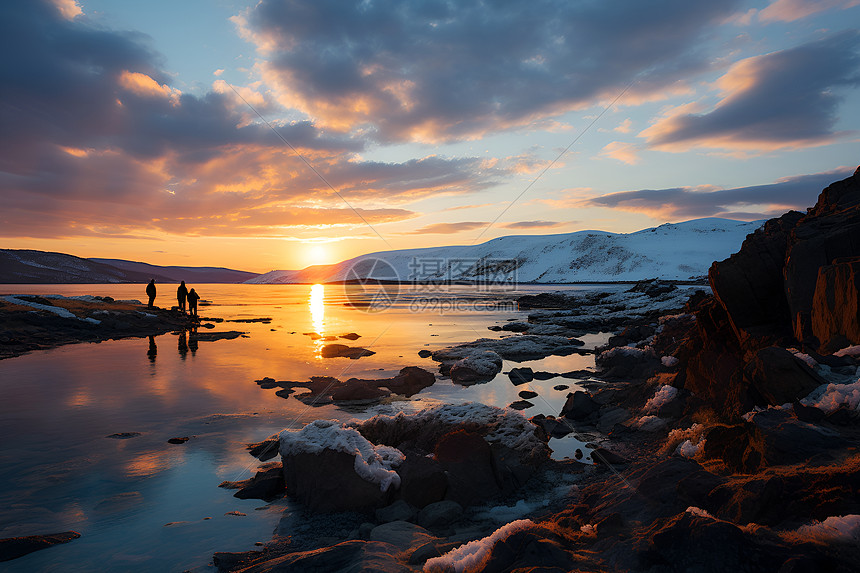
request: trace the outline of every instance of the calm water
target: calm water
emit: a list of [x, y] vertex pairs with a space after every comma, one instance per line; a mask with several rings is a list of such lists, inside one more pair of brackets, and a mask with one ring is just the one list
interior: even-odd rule
[[[287, 501], [238, 500], [217, 485], [224, 480], [247, 479], [258, 465], [243, 446], [285, 428], [297, 428], [314, 419], [365, 419], [377, 413], [420, 409], [432, 403], [477, 401], [503, 407], [518, 399], [518, 391], [530, 388], [541, 395], [524, 414], [557, 414], [566, 394], [551, 387], [570, 380], [558, 379], [515, 386], [502, 374], [490, 383], [465, 388], [442, 379], [411, 399], [358, 412], [333, 406], [309, 407], [292, 397], [283, 399], [253, 383], [261, 377], [303, 381], [314, 375], [375, 378], [394, 376], [403, 366], [416, 365], [438, 373], [436, 362], [418, 357], [417, 351], [499, 335], [486, 327], [527, 316], [504, 302], [524, 293], [560, 289], [537, 287], [517, 292], [475, 292], [474, 287], [450, 287], [444, 292], [402, 291], [393, 306], [382, 312], [366, 312], [345, 304], [363, 294], [360, 287], [309, 285], [201, 285], [196, 288], [208, 305], [201, 307], [201, 315], [228, 319], [272, 317], [271, 324], [220, 323], [214, 331], [242, 330], [249, 338], [199, 343], [198, 349], [185, 351], [177, 334], [154, 337], [155, 349], [146, 338], [72, 345], [0, 361], [0, 484], [0, 537], [77, 530], [81, 539], [2, 564], [7, 571], [161, 571], [206, 570], [214, 551], [244, 551], [269, 538]], [[117, 299], [143, 299], [143, 285], [0, 285], [0, 293], [109, 295]], [[357, 360], [320, 358], [321, 341], [313, 341], [305, 332], [333, 335], [355, 332], [362, 338], [344, 343], [372, 348], [377, 354]], [[519, 365], [559, 372], [590, 367], [594, 359], [575, 355], [519, 364], [506, 363], [504, 369]], [[162, 285], [156, 305], [172, 305], [175, 285]], [[119, 432], [141, 432], [130, 440], [105, 438]], [[168, 437], [192, 436], [184, 445], [167, 444]], [[236, 511], [246, 516], [224, 515]]]

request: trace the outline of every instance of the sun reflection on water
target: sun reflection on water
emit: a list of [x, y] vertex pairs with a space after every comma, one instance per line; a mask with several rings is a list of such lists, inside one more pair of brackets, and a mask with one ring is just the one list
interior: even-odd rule
[[[325, 286], [322, 284], [315, 284], [311, 286], [308, 305], [310, 312], [312, 325], [315, 332], [321, 337], [325, 336]], [[322, 338], [318, 338], [315, 342], [317, 358], [321, 358], [321, 352], [324, 342]]]

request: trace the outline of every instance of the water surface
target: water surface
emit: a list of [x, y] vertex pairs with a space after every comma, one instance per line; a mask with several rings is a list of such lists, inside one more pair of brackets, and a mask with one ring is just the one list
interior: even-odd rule
[[[477, 401], [503, 407], [519, 399], [518, 391], [530, 388], [540, 394], [524, 415], [557, 414], [567, 393], [551, 387], [572, 381], [559, 378], [515, 386], [502, 373], [490, 383], [464, 387], [443, 379], [412, 398], [364, 410], [329, 405], [313, 407], [259, 388], [253, 381], [263, 377], [303, 381], [314, 375], [373, 378], [393, 376], [404, 366], [420, 366], [437, 373], [437, 364], [416, 354], [477, 338], [508, 335], [487, 330], [488, 326], [528, 317], [509, 302], [526, 291], [477, 291], [472, 287], [446, 287], [444, 291], [402, 289], [392, 307], [376, 313], [348, 304], [372, 296], [360, 287], [333, 285], [194, 285], [207, 305], [200, 307], [200, 315], [233, 319], [272, 317], [271, 324], [220, 322], [214, 331], [242, 330], [248, 337], [189, 345], [185, 334], [71, 345], [0, 361], [0, 477], [4, 486], [0, 494], [0, 538], [72, 530], [82, 533], [80, 539], [3, 564], [8, 571], [177, 571], [207, 567], [214, 551], [244, 551], [269, 538], [287, 501], [238, 500], [218, 483], [249, 478], [259, 464], [245, 452], [244, 446], [285, 428], [298, 428], [317, 417], [345, 421], [400, 410], [417, 410], [432, 404]], [[0, 285], [0, 294], [95, 294], [120, 299], [143, 299], [143, 285]], [[354, 332], [362, 338], [338, 342], [373, 349], [377, 354], [357, 360], [320, 357], [324, 342], [303, 334], [312, 332], [328, 337]], [[503, 370], [522, 365], [557, 372], [593, 367], [592, 357], [573, 355], [517, 364], [506, 362]], [[162, 285], [156, 305], [173, 305], [174, 285]], [[126, 440], [105, 437], [122, 431], [141, 433]], [[192, 437], [185, 445], [167, 444], [168, 437]], [[560, 287], [531, 287], [527, 292], [556, 291]]]

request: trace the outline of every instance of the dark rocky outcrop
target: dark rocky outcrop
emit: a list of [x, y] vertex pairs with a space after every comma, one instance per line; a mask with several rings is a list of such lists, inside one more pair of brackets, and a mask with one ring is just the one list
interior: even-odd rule
[[0, 539], [0, 561], [7, 561], [15, 559], [36, 551], [48, 548], [55, 545], [69, 542], [80, 537], [79, 533], [72, 531], [45, 535], [35, 535]]
[[[835, 259], [831, 265], [822, 266], [819, 270], [810, 311], [811, 334], [820, 342], [823, 352], [832, 351], [848, 345], [860, 345], [860, 257], [851, 259]], [[809, 332], [802, 333], [804, 339], [809, 340]]]

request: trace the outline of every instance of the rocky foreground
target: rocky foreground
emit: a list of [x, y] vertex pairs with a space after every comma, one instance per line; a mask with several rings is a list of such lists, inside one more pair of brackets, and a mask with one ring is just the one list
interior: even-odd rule
[[[380, 416], [350, 427], [320, 420], [295, 433], [286, 431], [250, 448], [262, 462], [281, 455], [246, 482], [221, 484], [238, 489], [237, 496], [271, 499], [287, 493], [307, 510], [301, 521], [285, 519], [263, 551], [214, 555], [219, 571], [724, 571], [779, 572], [856, 571], [860, 556], [860, 231], [860, 169], [854, 176], [827, 187], [809, 213], [787, 213], [748, 236], [739, 252], [709, 269], [712, 294], [683, 292], [662, 282], [643, 283], [627, 293], [568, 296], [560, 294], [524, 298], [520, 305], [534, 309], [526, 322], [498, 327], [514, 334], [504, 340], [484, 339], [433, 353], [442, 373], [463, 384], [481, 383], [498, 375], [503, 361], [582, 351], [576, 336], [608, 328], [616, 333], [595, 356], [597, 371], [564, 373], [564, 378], [582, 378], [557, 417], [525, 418], [513, 410], [476, 405], [442, 406], [415, 415]], [[588, 448], [593, 465], [550, 461], [546, 440], [571, 433], [591, 438]], [[512, 382], [563, 375], [516, 368], [509, 373]]]
[[210, 328], [223, 319], [191, 316], [174, 309], [148, 308], [137, 300], [117, 301], [109, 297], [89, 296], [66, 297], [58, 295], [0, 295], [0, 359], [9, 358], [30, 352], [80, 342], [98, 342], [125, 338], [155, 336], [174, 331], [193, 331], [194, 340], [202, 341], [237, 337], [243, 334], [235, 331], [216, 333], [196, 333], [197, 327]]

